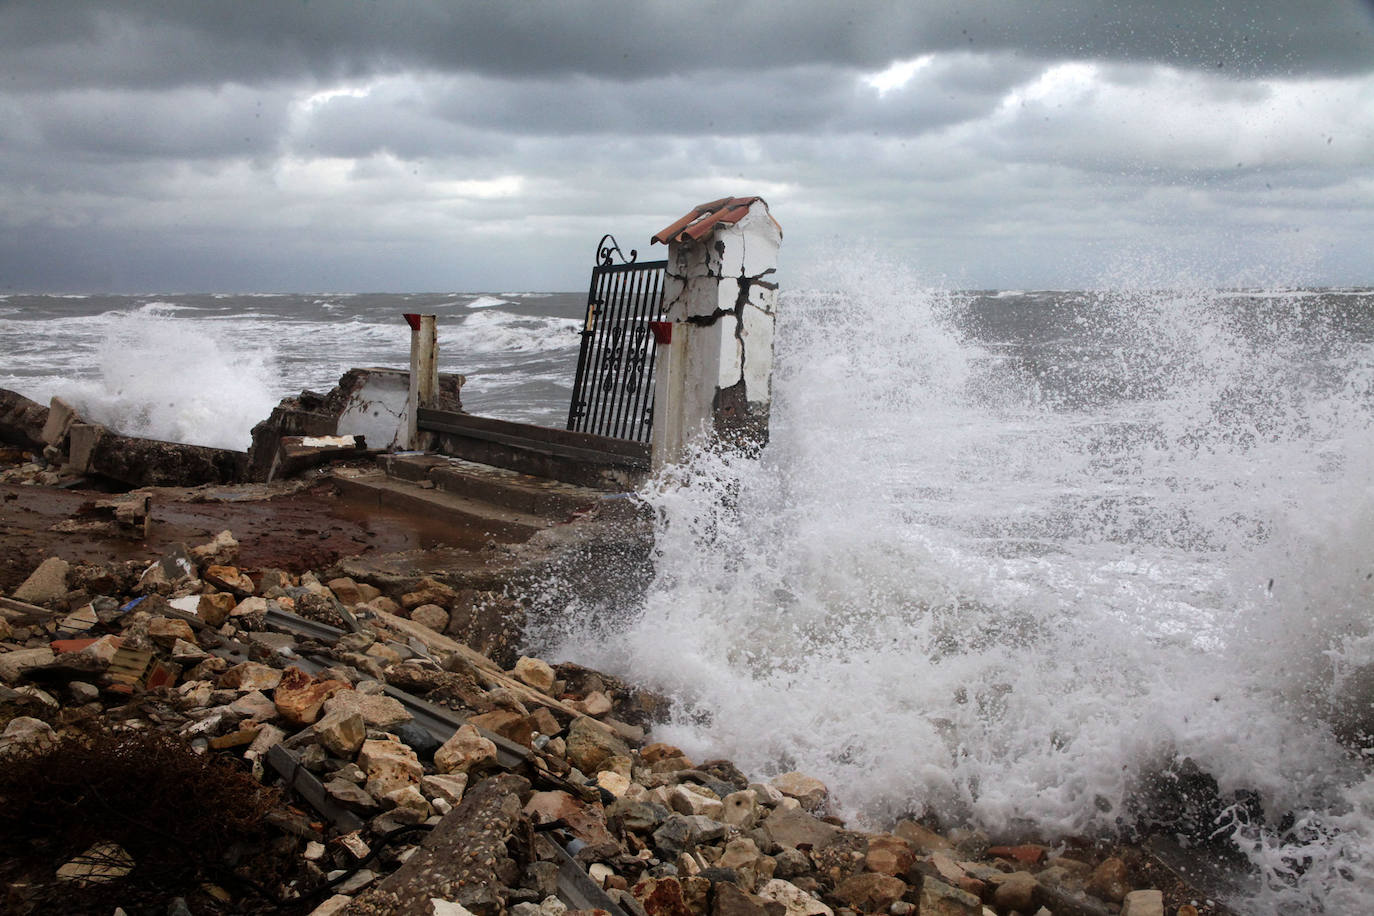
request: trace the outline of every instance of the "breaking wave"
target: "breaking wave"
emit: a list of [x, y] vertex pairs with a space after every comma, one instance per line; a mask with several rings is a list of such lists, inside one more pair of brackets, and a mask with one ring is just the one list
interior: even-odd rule
[[[761, 775], [799, 768], [828, 781], [847, 813], [877, 823], [919, 811], [1009, 837], [1179, 831], [1195, 842], [1228, 842], [1255, 867], [1254, 912], [1355, 912], [1374, 898], [1374, 789], [1365, 755], [1374, 752], [1374, 620], [1374, 464], [1374, 358], [1368, 298], [1342, 308], [1317, 296], [1204, 291], [1107, 293], [995, 299], [932, 290], [898, 266], [826, 264], [827, 291], [785, 295], [780, 315], [772, 441], [757, 461], [706, 452], [642, 491], [659, 516], [655, 579], [641, 606], [569, 609], [566, 619], [618, 623], [547, 624], [562, 655], [623, 672], [676, 698], [673, 720], [656, 734], [700, 756], [724, 755]], [[1212, 793], [1200, 822], [1184, 823], [1166, 787], [1193, 773]]]

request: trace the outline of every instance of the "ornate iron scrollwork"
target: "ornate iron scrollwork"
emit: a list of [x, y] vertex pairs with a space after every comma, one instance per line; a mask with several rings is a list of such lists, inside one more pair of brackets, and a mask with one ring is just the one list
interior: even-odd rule
[[627, 259], [613, 236], [608, 233], [602, 237], [597, 247], [597, 263], [602, 266], [613, 266], [613, 254], [619, 257], [622, 264], [631, 264], [637, 262], [637, 249], [631, 249], [629, 258]]

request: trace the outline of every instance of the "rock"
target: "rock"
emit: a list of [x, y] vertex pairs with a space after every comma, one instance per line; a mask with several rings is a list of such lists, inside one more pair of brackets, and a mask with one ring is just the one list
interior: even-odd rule
[[602, 718], [611, 712], [613, 705], [611, 700], [603, 691], [591, 691], [583, 699], [571, 701], [568, 705], [585, 715], [594, 718]]
[[312, 910], [307, 916], [340, 916], [353, 901], [353, 897], [343, 894], [335, 894]]
[[776, 879], [769, 879], [756, 892], [760, 898], [782, 904], [785, 909], [785, 916], [834, 916], [834, 911], [819, 900], [787, 881]]
[[221, 565], [231, 565], [237, 558], [239, 544], [230, 530], [221, 530], [210, 542], [191, 548], [191, 556], [199, 562]]
[[900, 879], [889, 875], [868, 872], [850, 876], [836, 887], [834, 892], [835, 896], [855, 909], [867, 913], [879, 913], [884, 911], [893, 903], [900, 899], [907, 889], [906, 883]]
[[1104, 900], [1120, 904], [1131, 889], [1127, 868], [1123, 860], [1117, 857], [1109, 857], [1098, 865], [1085, 883], [1087, 893]]
[[178, 638], [174, 641], [170, 652], [172, 660], [183, 666], [192, 665], [210, 657], [208, 653], [194, 644]]
[[666, 807], [651, 802], [621, 797], [606, 809], [606, 816], [617, 818], [627, 831], [640, 834], [649, 833], [668, 818], [671, 813]]
[[476, 727], [496, 734], [511, 741], [527, 746], [532, 746], [534, 730], [533, 720], [528, 716], [509, 709], [498, 709], [491, 712], [469, 717], [469, 723]]
[[625, 796], [630, 790], [632, 784], [629, 778], [618, 773], [608, 770], [603, 770], [596, 775], [595, 782], [597, 787], [617, 799]]
[[1161, 890], [1149, 889], [1131, 891], [1125, 895], [1121, 912], [1121, 916], [1164, 916], [1163, 896]]
[[314, 733], [322, 745], [335, 756], [350, 759], [357, 753], [366, 737], [366, 725], [362, 716], [357, 712], [344, 710], [325, 713], [312, 727]]
[[139, 580], [137, 589], [145, 593], [166, 593], [176, 586], [195, 578], [196, 568], [184, 544], [177, 543], [172, 545], [162, 557], [145, 570]]
[[771, 784], [786, 796], [797, 799], [805, 810], [813, 812], [823, 805], [828, 795], [828, 790], [823, 782], [796, 771], [782, 774], [772, 779]]
[[150, 619], [148, 623], [148, 636], [159, 645], [165, 648], [170, 648], [179, 640], [192, 644], [196, 643], [195, 633], [191, 625], [184, 620], [157, 616]]
[[48, 723], [36, 718], [25, 716], [19, 716], [10, 720], [0, 737], [0, 759], [17, 754], [42, 752], [55, 745], [57, 740], [56, 733]]
[[366, 600], [363, 596], [356, 581], [348, 577], [342, 577], [329, 580], [325, 584], [339, 601], [344, 604], [350, 606], [356, 605]]
[[70, 565], [67, 561], [57, 557], [48, 557], [36, 568], [12, 594], [13, 599], [31, 604], [47, 607], [60, 607], [68, 592], [66, 581]]
[[299, 668], [293, 666], [286, 669], [274, 693], [274, 701], [279, 714], [287, 721], [298, 726], [311, 724], [317, 719], [325, 701], [340, 691], [349, 689], [350, 685], [343, 681], [331, 679], [316, 680]]
[[928, 876], [921, 884], [918, 909], [919, 916], [983, 916], [983, 907], [979, 898]]
[[237, 600], [233, 594], [220, 592], [222, 593], [206, 593], [199, 596], [196, 611], [198, 617], [208, 625], [216, 628], [222, 625], [229, 617], [237, 604]]
[[437, 605], [442, 609], [451, 608], [458, 594], [452, 588], [429, 577], [424, 577], [417, 585], [413, 591], [403, 595], [401, 602], [403, 608], [412, 610], [423, 605]]
[[541, 659], [526, 656], [522, 656], [516, 663], [513, 673], [517, 679], [534, 689], [545, 694], [549, 694], [553, 687], [556, 677], [554, 669]]
[[1038, 864], [1045, 859], [1047, 851], [1046, 847], [1033, 844], [1024, 844], [1015, 846], [991, 846], [986, 851], [986, 855], [993, 857], [1008, 859], [1028, 865]]
[[583, 802], [562, 791], [543, 791], [534, 793], [524, 807], [524, 813], [537, 825], [545, 824], [560, 820], [580, 839], [589, 845], [595, 845], [616, 842], [607, 828], [604, 817], [599, 806], [594, 807]]
[[411, 620], [441, 635], [447, 628], [449, 621], [449, 613], [443, 608], [434, 604], [424, 604], [414, 609], [410, 616]]
[[638, 881], [632, 889], [632, 896], [639, 901], [647, 916], [694, 916], [694, 912], [685, 901], [682, 885], [676, 877], [649, 878]]
[[379, 810], [381, 806], [377, 799], [363, 788], [352, 782], [339, 778], [329, 779], [324, 784], [324, 788], [331, 798], [351, 811], [365, 815], [369, 815]]
[[786, 809], [781, 807], [776, 809], [763, 821], [762, 826], [774, 843], [785, 848], [792, 848], [809, 843], [815, 849], [821, 847], [839, 832], [839, 828], [820, 820], [800, 809]]
[[904, 874], [914, 864], [916, 856], [910, 845], [900, 837], [890, 834], [879, 834], [869, 838], [867, 851], [865, 855], [865, 867], [867, 871], [896, 876]]
[[614, 756], [630, 756], [629, 746], [605, 726], [588, 717], [578, 717], [571, 723], [566, 740], [568, 762], [584, 773], [594, 775], [606, 760]]
[[21, 649], [0, 653], [0, 680], [11, 684], [17, 682], [27, 671], [48, 665], [54, 661], [55, 655], [51, 648], [45, 646], [32, 649]]
[[422, 777], [421, 784], [426, 793], [432, 798], [441, 798], [453, 805], [460, 804], [468, 782], [468, 777], [466, 773], [456, 773], [452, 774], [435, 774]]
[[1014, 910], [1031, 913], [1038, 884], [1036, 877], [1028, 872], [1014, 872], [1009, 874], [989, 876], [989, 881], [994, 884], [993, 903], [1001, 910]]
[[722, 802], [722, 811], [719, 818], [725, 823], [739, 828], [745, 831], [752, 829], [758, 822], [760, 815], [760, 808], [755, 792], [746, 789], [726, 795]]
[[678, 813], [690, 815], [702, 815], [717, 820], [722, 820], [723, 804], [710, 790], [691, 784], [681, 784], [670, 788], [667, 798], [668, 807]]
[[775, 901], [763, 899], [747, 892], [730, 883], [717, 883], [713, 888], [711, 916], [781, 916], [785, 911], [784, 905]]
[[412, 749], [423, 759], [428, 759], [432, 760], [434, 755], [442, 745], [428, 730], [413, 722], [409, 722], [390, 728], [391, 733], [395, 734], [401, 741]]
[[413, 812], [421, 821], [433, 815], [433, 809], [416, 784], [400, 787], [382, 797], [395, 809], [400, 809]]
[[266, 614], [269, 608], [268, 601], [264, 598], [257, 596], [253, 596], [244, 599], [237, 604], [231, 613], [231, 617], [259, 617]]
[[262, 725], [257, 736], [244, 754], [245, 759], [252, 761], [258, 761], [267, 754], [270, 749], [284, 740], [286, 735], [283, 730], [272, 725]]
[[476, 728], [470, 725], [464, 725], [457, 730], [454, 735], [435, 752], [434, 759], [435, 767], [440, 773], [469, 772], [473, 770], [495, 766], [497, 762], [497, 750], [495, 744], [480, 734]]
[[277, 711], [275, 703], [259, 690], [253, 690], [235, 699], [228, 707], [235, 714], [244, 718], [262, 722], [270, 720], [276, 717]]
[[281, 681], [283, 676], [282, 670], [254, 662], [244, 662], [229, 668], [217, 679], [218, 687], [246, 691], [275, 689]]
[[368, 727], [388, 730], [411, 721], [413, 717], [400, 701], [388, 696], [364, 694], [356, 690], [341, 690], [326, 701], [323, 708], [326, 713], [346, 711], [359, 713]]
[[102, 842], [94, 845], [58, 868], [56, 874], [57, 881], [75, 883], [83, 885], [111, 883], [130, 873], [135, 865], [134, 859], [121, 847], [114, 843]]
[[390, 734], [383, 738], [364, 740], [357, 756], [357, 764], [368, 776], [368, 791], [375, 796], [382, 796], [406, 785], [419, 783], [424, 773], [415, 752]]
[[725, 825], [702, 816], [693, 816], [673, 814], [665, 818], [653, 834], [654, 843], [662, 855], [670, 859], [690, 850], [701, 843], [708, 843], [723, 837], [726, 831]]

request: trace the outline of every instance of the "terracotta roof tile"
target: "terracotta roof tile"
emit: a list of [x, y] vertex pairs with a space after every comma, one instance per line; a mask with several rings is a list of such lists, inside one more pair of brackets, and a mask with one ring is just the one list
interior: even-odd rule
[[746, 215], [754, 203], [763, 200], [760, 196], [739, 198], [728, 197], [699, 205], [684, 216], [652, 237], [651, 243], [666, 243], [674, 241], [699, 240], [719, 224], [734, 224]]

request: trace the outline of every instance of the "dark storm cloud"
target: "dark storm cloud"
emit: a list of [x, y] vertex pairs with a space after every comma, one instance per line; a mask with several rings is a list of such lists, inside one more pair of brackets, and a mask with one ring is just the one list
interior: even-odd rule
[[866, 69], [931, 52], [1015, 53], [1033, 58], [1145, 61], [1246, 75], [1334, 74], [1364, 71], [1373, 65], [1374, 11], [1369, 0], [1260, 0], [1131, 2], [965, 0], [947, 5], [901, 1], [846, 4], [817, 0], [727, 0], [690, 4], [671, 0], [547, 2], [246, 0], [215, 2], [12, 0], [0, 7], [7, 27], [0, 31], [0, 73], [11, 87], [107, 85], [150, 87], [228, 82], [255, 84], [310, 75], [330, 80], [409, 69], [480, 73], [506, 77], [589, 75], [620, 80], [724, 68], [753, 70], [821, 64]]
[[1339, 282], [1374, 280], [1374, 210], [1365, 173], [1374, 156], [1374, 8], [1366, 2], [1126, 2], [971, 0], [840, 3], [757, 0], [606, 2], [305, 0], [0, 0], [0, 289], [305, 289], [572, 288], [584, 282], [589, 244], [608, 230], [645, 237], [693, 203], [739, 192], [764, 194], [787, 229], [786, 260], [805, 266], [852, 233], [938, 274], [980, 286], [1083, 283], [1120, 253], [1153, 248], [1187, 257], [1213, 237], [1235, 238], [1236, 263], [1263, 263], [1301, 239]]

